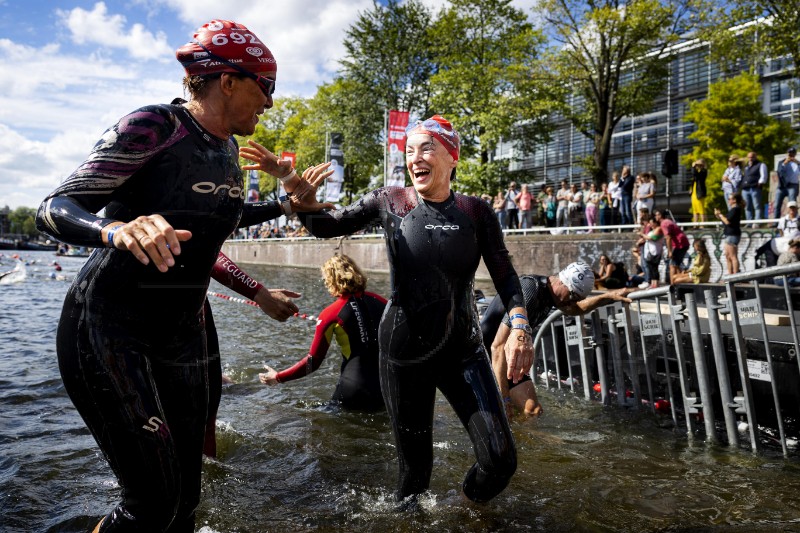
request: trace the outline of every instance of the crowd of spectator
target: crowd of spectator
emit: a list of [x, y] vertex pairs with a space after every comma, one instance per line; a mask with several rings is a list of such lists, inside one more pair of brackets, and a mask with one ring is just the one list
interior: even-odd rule
[[[711, 261], [704, 240], [696, 239], [690, 248], [689, 240], [668, 211], [656, 207], [657, 175], [652, 172], [635, 173], [626, 165], [613, 172], [609, 181], [597, 184], [589, 180], [569, 182], [563, 179], [559, 185], [543, 184], [537, 192], [530, 185], [513, 182], [493, 196], [485, 194], [481, 197], [491, 205], [503, 230], [529, 229], [534, 227], [561, 228], [577, 227], [589, 234], [602, 226], [638, 225], [629, 261], [613, 262], [605, 254], [598, 258], [597, 287], [612, 288], [623, 286], [653, 287], [661, 283], [707, 282], [709, 278]], [[800, 163], [796, 158], [797, 150], [791, 146], [772, 174], [754, 151], [744, 157], [731, 153], [719, 183], [727, 209], [713, 209], [714, 216], [720, 223], [723, 238], [725, 273], [737, 273], [740, 268], [738, 246], [744, 222], [762, 218], [762, 191], [770, 182], [775, 189], [770, 215], [779, 219], [772, 239], [756, 251], [756, 264], [764, 266], [800, 261], [800, 223], [797, 200], [800, 178]], [[692, 163], [690, 190], [693, 222], [705, 222], [709, 192], [707, 164], [702, 158]], [[305, 229], [290, 219], [283, 227], [266, 225], [245, 229], [235, 237], [256, 239], [306, 236]], [[789, 283], [800, 285], [800, 275]], [[632, 264], [635, 270], [629, 274], [626, 266]], [[660, 274], [661, 261], [668, 263]], [[692, 257], [686, 257], [692, 247]]]

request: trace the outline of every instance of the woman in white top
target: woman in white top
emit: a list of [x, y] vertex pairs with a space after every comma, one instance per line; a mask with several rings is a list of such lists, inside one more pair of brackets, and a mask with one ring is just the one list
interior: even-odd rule
[[641, 183], [638, 188], [637, 197], [638, 205], [637, 212], [641, 212], [642, 209], [647, 209], [648, 213], [652, 214], [654, 204], [655, 188], [653, 184], [652, 177], [649, 172], [646, 172], [641, 175]]
[[622, 193], [619, 172], [616, 171], [612, 173], [612, 181], [608, 183], [607, 190], [612, 202], [611, 206], [612, 210], [612, 219], [610, 223], [613, 225], [618, 224], [620, 220], [620, 215], [619, 211]]
[[729, 197], [738, 192], [742, 178], [742, 172], [740, 166], [740, 157], [734, 154], [730, 154], [728, 161], [728, 165], [721, 179], [722, 187], [726, 205], [729, 203]]

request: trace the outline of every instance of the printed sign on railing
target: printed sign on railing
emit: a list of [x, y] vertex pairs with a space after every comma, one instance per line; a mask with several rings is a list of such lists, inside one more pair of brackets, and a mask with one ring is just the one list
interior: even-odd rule
[[643, 313], [640, 315], [641, 323], [641, 332], [643, 336], [660, 336], [662, 333], [658, 314], [650, 313]]

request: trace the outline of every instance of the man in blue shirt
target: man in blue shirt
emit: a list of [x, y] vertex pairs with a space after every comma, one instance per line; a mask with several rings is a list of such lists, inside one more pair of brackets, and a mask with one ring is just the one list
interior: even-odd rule
[[795, 147], [790, 147], [787, 151], [787, 155], [785, 159], [778, 164], [777, 172], [779, 177], [779, 186], [776, 194], [774, 206], [774, 217], [778, 219], [781, 215], [784, 198], [788, 198], [790, 202], [796, 201], [798, 192], [798, 179], [800, 176], [800, 162], [797, 161], [796, 156], [797, 151]]

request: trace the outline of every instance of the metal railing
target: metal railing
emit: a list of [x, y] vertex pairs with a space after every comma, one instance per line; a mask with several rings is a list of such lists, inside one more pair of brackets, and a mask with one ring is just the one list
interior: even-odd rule
[[[670, 414], [675, 428], [685, 427], [688, 438], [695, 439], [702, 435], [707, 443], [725, 443], [738, 447], [742, 439], [747, 439], [753, 452], [760, 451], [764, 437], [761, 428], [777, 429], [777, 438], [767, 437], [780, 444], [783, 454], [789, 455], [789, 443], [796, 444], [785, 432], [787, 415], [800, 425], [797, 401], [782, 407], [781, 400], [788, 394], [800, 399], [800, 390], [787, 392], [785, 382], [800, 384], [800, 340], [792, 297], [800, 297], [800, 291], [791, 291], [788, 278], [800, 275], [800, 262], [788, 265], [725, 276], [722, 284], [698, 287], [691, 285], [666, 286], [637, 291], [629, 295], [633, 303], [614, 303], [573, 319], [556, 310], [540, 325], [534, 340], [536, 360], [531, 372], [535, 374], [541, 368], [545, 386], [561, 389], [567, 384], [571, 391], [582, 390], [586, 401], [597, 397], [605, 405], [615, 404], [635, 409], [644, 408]], [[778, 373], [773, 352], [780, 342], [769, 340], [792, 338]], [[765, 287], [763, 281], [770, 278], [783, 279], [783, 288]], [[765, 360], [753, 353], [752, 345], [763, 344]], [[758, 413], [766, 413], [767, 425], [759, 426]], [[765, 308], [764, 290], [769, 290], [770, 308]], [[759, 380], [758, 394], [754, 394], [753, 380]], [[785, 365], [793, 357], [797, 365]], [[573, 365], [581, 367], [573, 376]]]

